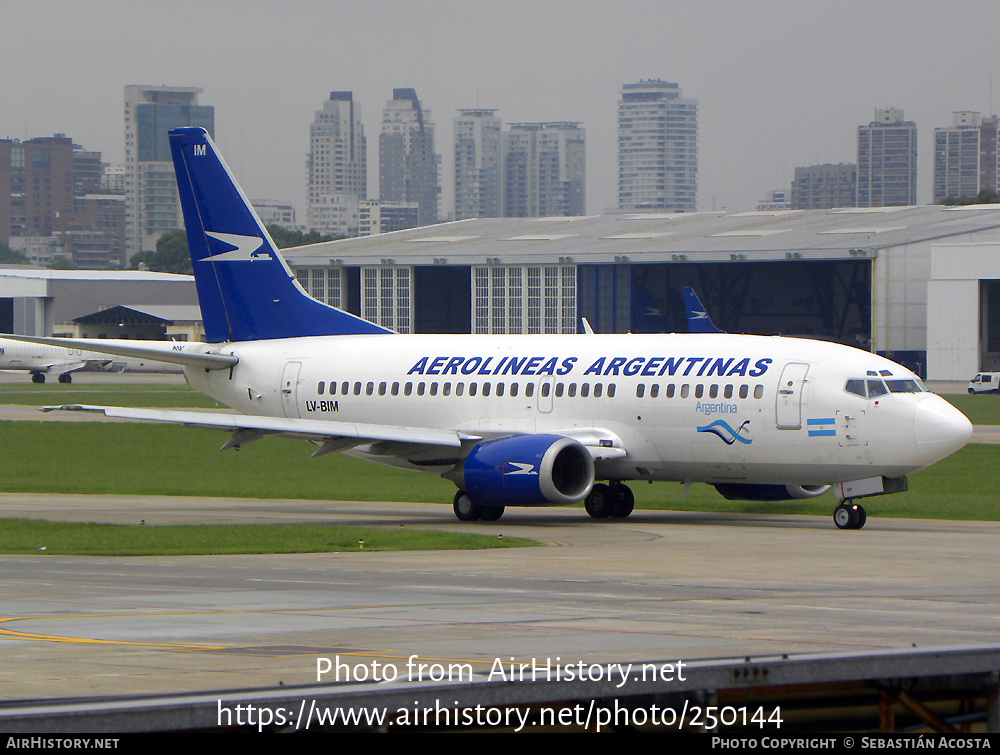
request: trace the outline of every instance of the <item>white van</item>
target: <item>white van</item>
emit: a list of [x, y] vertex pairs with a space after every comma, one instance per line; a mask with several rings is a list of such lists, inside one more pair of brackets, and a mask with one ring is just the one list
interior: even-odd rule
[[994, 372], [983, 372], [976, 375], [968, 384], [968, 391], [970, 394], [983, 393], [1000, 393], [1000, 373]]

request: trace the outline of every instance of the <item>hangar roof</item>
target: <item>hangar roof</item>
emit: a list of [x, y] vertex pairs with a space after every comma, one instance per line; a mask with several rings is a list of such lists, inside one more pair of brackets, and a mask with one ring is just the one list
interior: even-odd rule
[[346, 239], [283, 250], [282, 254], [294, 266], [338, 264], [377, 265], [388, 259], [397, 264], [447, 265], [550, 263], [565, 262], [592, 264], [623, 262], [700, 261], [719, 262], [788, 259], [830, 259], [877, 255], [879, 249], [989, 231], [1000, 232], [1000, 205], [928, 206], [835, 209], [831, 210], [621, 214], [576, 217], [471, 219], [370, 236]]

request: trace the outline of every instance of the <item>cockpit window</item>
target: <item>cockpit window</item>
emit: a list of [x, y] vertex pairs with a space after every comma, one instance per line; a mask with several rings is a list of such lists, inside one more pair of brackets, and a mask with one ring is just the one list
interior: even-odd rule
[[895, 393], [920, 393], [925, 391], [922, 386], [918, 381], [911, 379], [888, 379], [886, 384], [890, 392]]
[[864, 398], [867, 398], [867, 392], [865, 382], [863, 379], [848, 379], [845, 386], [845, 392]]
[[888, 393], [883, 381], [869, 378], [867, 381], [869, 398], [874, 398]]

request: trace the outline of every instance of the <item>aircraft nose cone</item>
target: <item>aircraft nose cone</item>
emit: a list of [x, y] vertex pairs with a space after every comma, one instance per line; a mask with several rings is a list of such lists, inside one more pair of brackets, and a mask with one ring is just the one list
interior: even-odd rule
[[938, 396], [928, 396], [915, 407], [914, 426], [916, 445], [919, 453], [924, 462], [929, 465], [941, 460], [958, 450], [968, 443], [972, 436], [973, 430], [972, 424], [963, 414], [942, 398]]

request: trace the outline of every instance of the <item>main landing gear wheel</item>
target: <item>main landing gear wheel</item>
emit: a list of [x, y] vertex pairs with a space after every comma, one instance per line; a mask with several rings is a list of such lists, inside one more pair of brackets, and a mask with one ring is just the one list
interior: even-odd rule
[[857, 504], [845, 501], [840, 503], [835, 510], [833, 517], [836, 525], [839, 529], [860, 529], [865, 525], [867, 517], [864, 508]]
[[593, 485], [591, 492], [585, 500], [585, 509], [590, 516], [597, 519], [612, 518], [627, 518], [634, 509], [634, 496], [630, 488], [619, 482], [615, 482], [610, 485], [599, 483]]
[[72, 383], [72, 377], [70, 373], [66, 373], [58, 376], [58, 382], [64, 384], [68, 384]]
[[31, 377], [33, 383], [45, 383], [45, 373], [33, 373]]
[[480, 507], [480, 519], [484, 521], [496, 521], [500, 519], [504, 513], [505, 510], [505, 506], [488, 506], [486, 507]]
[[617, 518], [621, 519], [626, 518], [631, 514], [634, 509], [634, 495], [629, 487], [619, 482], [611, 484], [611, 490], [613, 498], [610, 514], [611, 518]]
[[475, 521], [480, 519], [484, 510], [477, 506], [466, 491], [459, 490], [454, 497], [453, 509], [456, 516], [460, 521]]

